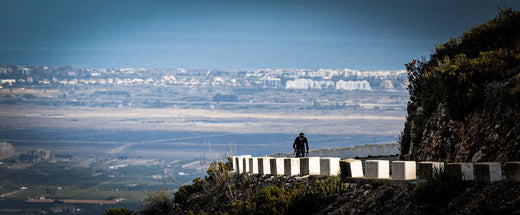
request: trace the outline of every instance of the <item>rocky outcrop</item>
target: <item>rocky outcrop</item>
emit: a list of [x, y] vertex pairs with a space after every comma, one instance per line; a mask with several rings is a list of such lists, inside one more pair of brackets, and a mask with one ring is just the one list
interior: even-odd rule
[[[491, 102], [481, 111], [476, 111], [468, 116], [462, 121], [457, 121], [452, 119], [446, 114], [446, 110], [443, 104], [438, 105], [437, 110], [427, 119], [427, 123], [422, 132], [422, 141], [418, 144], [413, 142], [408, 152], [402, 152], [401, 158], [408, 160], [421, 160], [434, 161], [457, 162], [476, 162], [497, 161], [503, 163], [510, 161], [520, 160], [520, 107], [508, 107], [502, 104]], [[489, 95], [488, 98], [496, 97], [496, 95]]]
[[503, 163], [520, 160], [520, 12], [510, 9], [500, 10], [498, 17], [466, 32], [461, 37], [452, 39], [444, 44], [438, 45], [428, 61], [424, 62], [414, 60], [407, 65], [409, 83], [410, 101], [408, 105], [408, 116], [400, 140], [401, 150], [400, 159], [409, 160], [460, 162], [479, 162], [494, 161]]

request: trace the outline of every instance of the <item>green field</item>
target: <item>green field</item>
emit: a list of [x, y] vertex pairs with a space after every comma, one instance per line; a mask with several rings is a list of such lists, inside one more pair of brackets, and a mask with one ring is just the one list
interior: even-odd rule
[[[135, 160], [119, 159], [103, 160], [90, 158], [54, 159], [26, 166], [14, 165], [1, 165], [2, 175], [0, 182], [0, 214], [36, 214], [42, 211], [57, 213], [72, 213], [93, 214], [99, 214], [108, 208], [119, 207], [126, 207], [136, 210], [144, 196], [146, 191], [155, 191], [164, 187], [171, 191], [178, 188], [180, 184], [188, 182], [202, 174], [197, 169], [185, 169], [181, 166], [191, 161], [181, 161], [173, 162], [150, 160]], [[63, 199], [86, 200], [119, 200], [115, 205], [108, 205], [77, 203], [62, 203]], [[30, 199], [37, 199], [56, 200], [47, 204], [42, 202], [34, 203], [25, 202]]]

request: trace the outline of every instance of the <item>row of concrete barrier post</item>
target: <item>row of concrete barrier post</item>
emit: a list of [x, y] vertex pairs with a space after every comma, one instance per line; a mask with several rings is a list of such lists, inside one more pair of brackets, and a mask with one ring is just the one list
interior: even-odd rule
[[238, 173], [248, 173], [268, 175], [283, 175], [287, 176], [308, 175], [315, 175], [334, 176], [340, 174], [339, 163], [341, 158], [325, 157], [316, 157], [294, 158], [284, 158], [262, 157], [252, 157], [248, 154], [243, 156], [234, 156], [229, 158], [233, 164], [233, 170]]
[[[287, 176], [310, 175], [335, 176], [340, 174], [344, 177], [374, 179], [413, 180], [418, 179], [425, 179], [432, 176], [433, 173], [441, 169], [455, 173], [463, 180], [474, 180], [482, 182], [494, 182], [503, 180], [501, 164], [497, 162], [471, 163], [454, 163], [432, 162], [398, 161], [393, 161], [391, 164], [392, 175], [390, 175], [390, 161], [386, 160], [366, 160], [364, 171], [363, 170], [362, 160], [352, 159], [346, 159], [342, 160], [336, 157], [316, 157], [294, 158], [254, 157], [249, 155], [242, 156], [233, 156], [229, 158], [233, 164], [233, 171], [240, 173], [247, 173], [267, 175], [280, 175]], [[520, 182], [520, 162], [507, 162], [505, 165], [505, 176], [508, 181]]]

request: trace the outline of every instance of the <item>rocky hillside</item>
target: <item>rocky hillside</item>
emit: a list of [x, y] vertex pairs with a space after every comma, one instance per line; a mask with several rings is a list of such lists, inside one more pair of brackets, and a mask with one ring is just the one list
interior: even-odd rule
[[262, 175], [233, 174], [228, 172], [229, 165], [214, 162], [208, 170], [208, 176], [204, 179], [195, 179], [191, 185], [182, 186], [175, 194], [173, 199], [163, 192], [159, 195], [152, 196], [146, 200], [139, 214], [300, 214], [454, 214], [520, 214], [520, 183], [501, 182], [493, 184], [480, 184], [456, 180], [444, 171], [425, 182], [409, 181], [369, 180], [342, 179], [338, 177], [321, 177], [317, 176], [289, 177], [266, 176]]
[[500, 11], [496, 18], [466, 32], [460, 37], [451, 39], [444, 44], [438, 45], [428, 61], [414, 60], [407, 65], [410, 99], [408, 106], [408, 115], [404, 130], [400, 138], [401, 150], [400, 158], [406, 160], [424, 160], [453, 162], [514, 161], [520, 160], [520, 12], [509, 9]]

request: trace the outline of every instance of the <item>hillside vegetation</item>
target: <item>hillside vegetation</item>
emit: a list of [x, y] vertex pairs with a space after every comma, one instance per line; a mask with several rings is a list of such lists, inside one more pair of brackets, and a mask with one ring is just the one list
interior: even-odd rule
[[429, 60], [414, 60], [406, 65], [408, 70], [410, 100], [408, 106], [408, 114], [404, 129], [399, 140], [401, 145], [401, 159], [412, 160], [433, 160], [455, 162], [509, 161], [520, 160], [520, 12], [510, 9], [501, 10], [495, 19], [469, 30], [462, 35], [436, 47]]
[[454, 179], [452, 174], [442, 171], [435, 174], [424, 183], [418, 184], [414, 181], [399, 183], [385, 183], [385, 180], [366, 180], [358, 181], [347, 178], [311, 176], [296, 176], [286, 177], [252, 174], [238, 174], [229, 172], [230, 163], [215, 162], [211, 164], [204, 179], [196, 178], [191, 185], [185, 185], [172, 194], [164, 189], [154, 193], [149, 193], [136, 213], [145, 215], [162, 214], [227, 214], [231, 215], [248, 214], [395, 214], [520, 214], [520, 199], [518, 195], [520, 191], [520, 183], [501, 182], [492, 184], [478, 184]]

